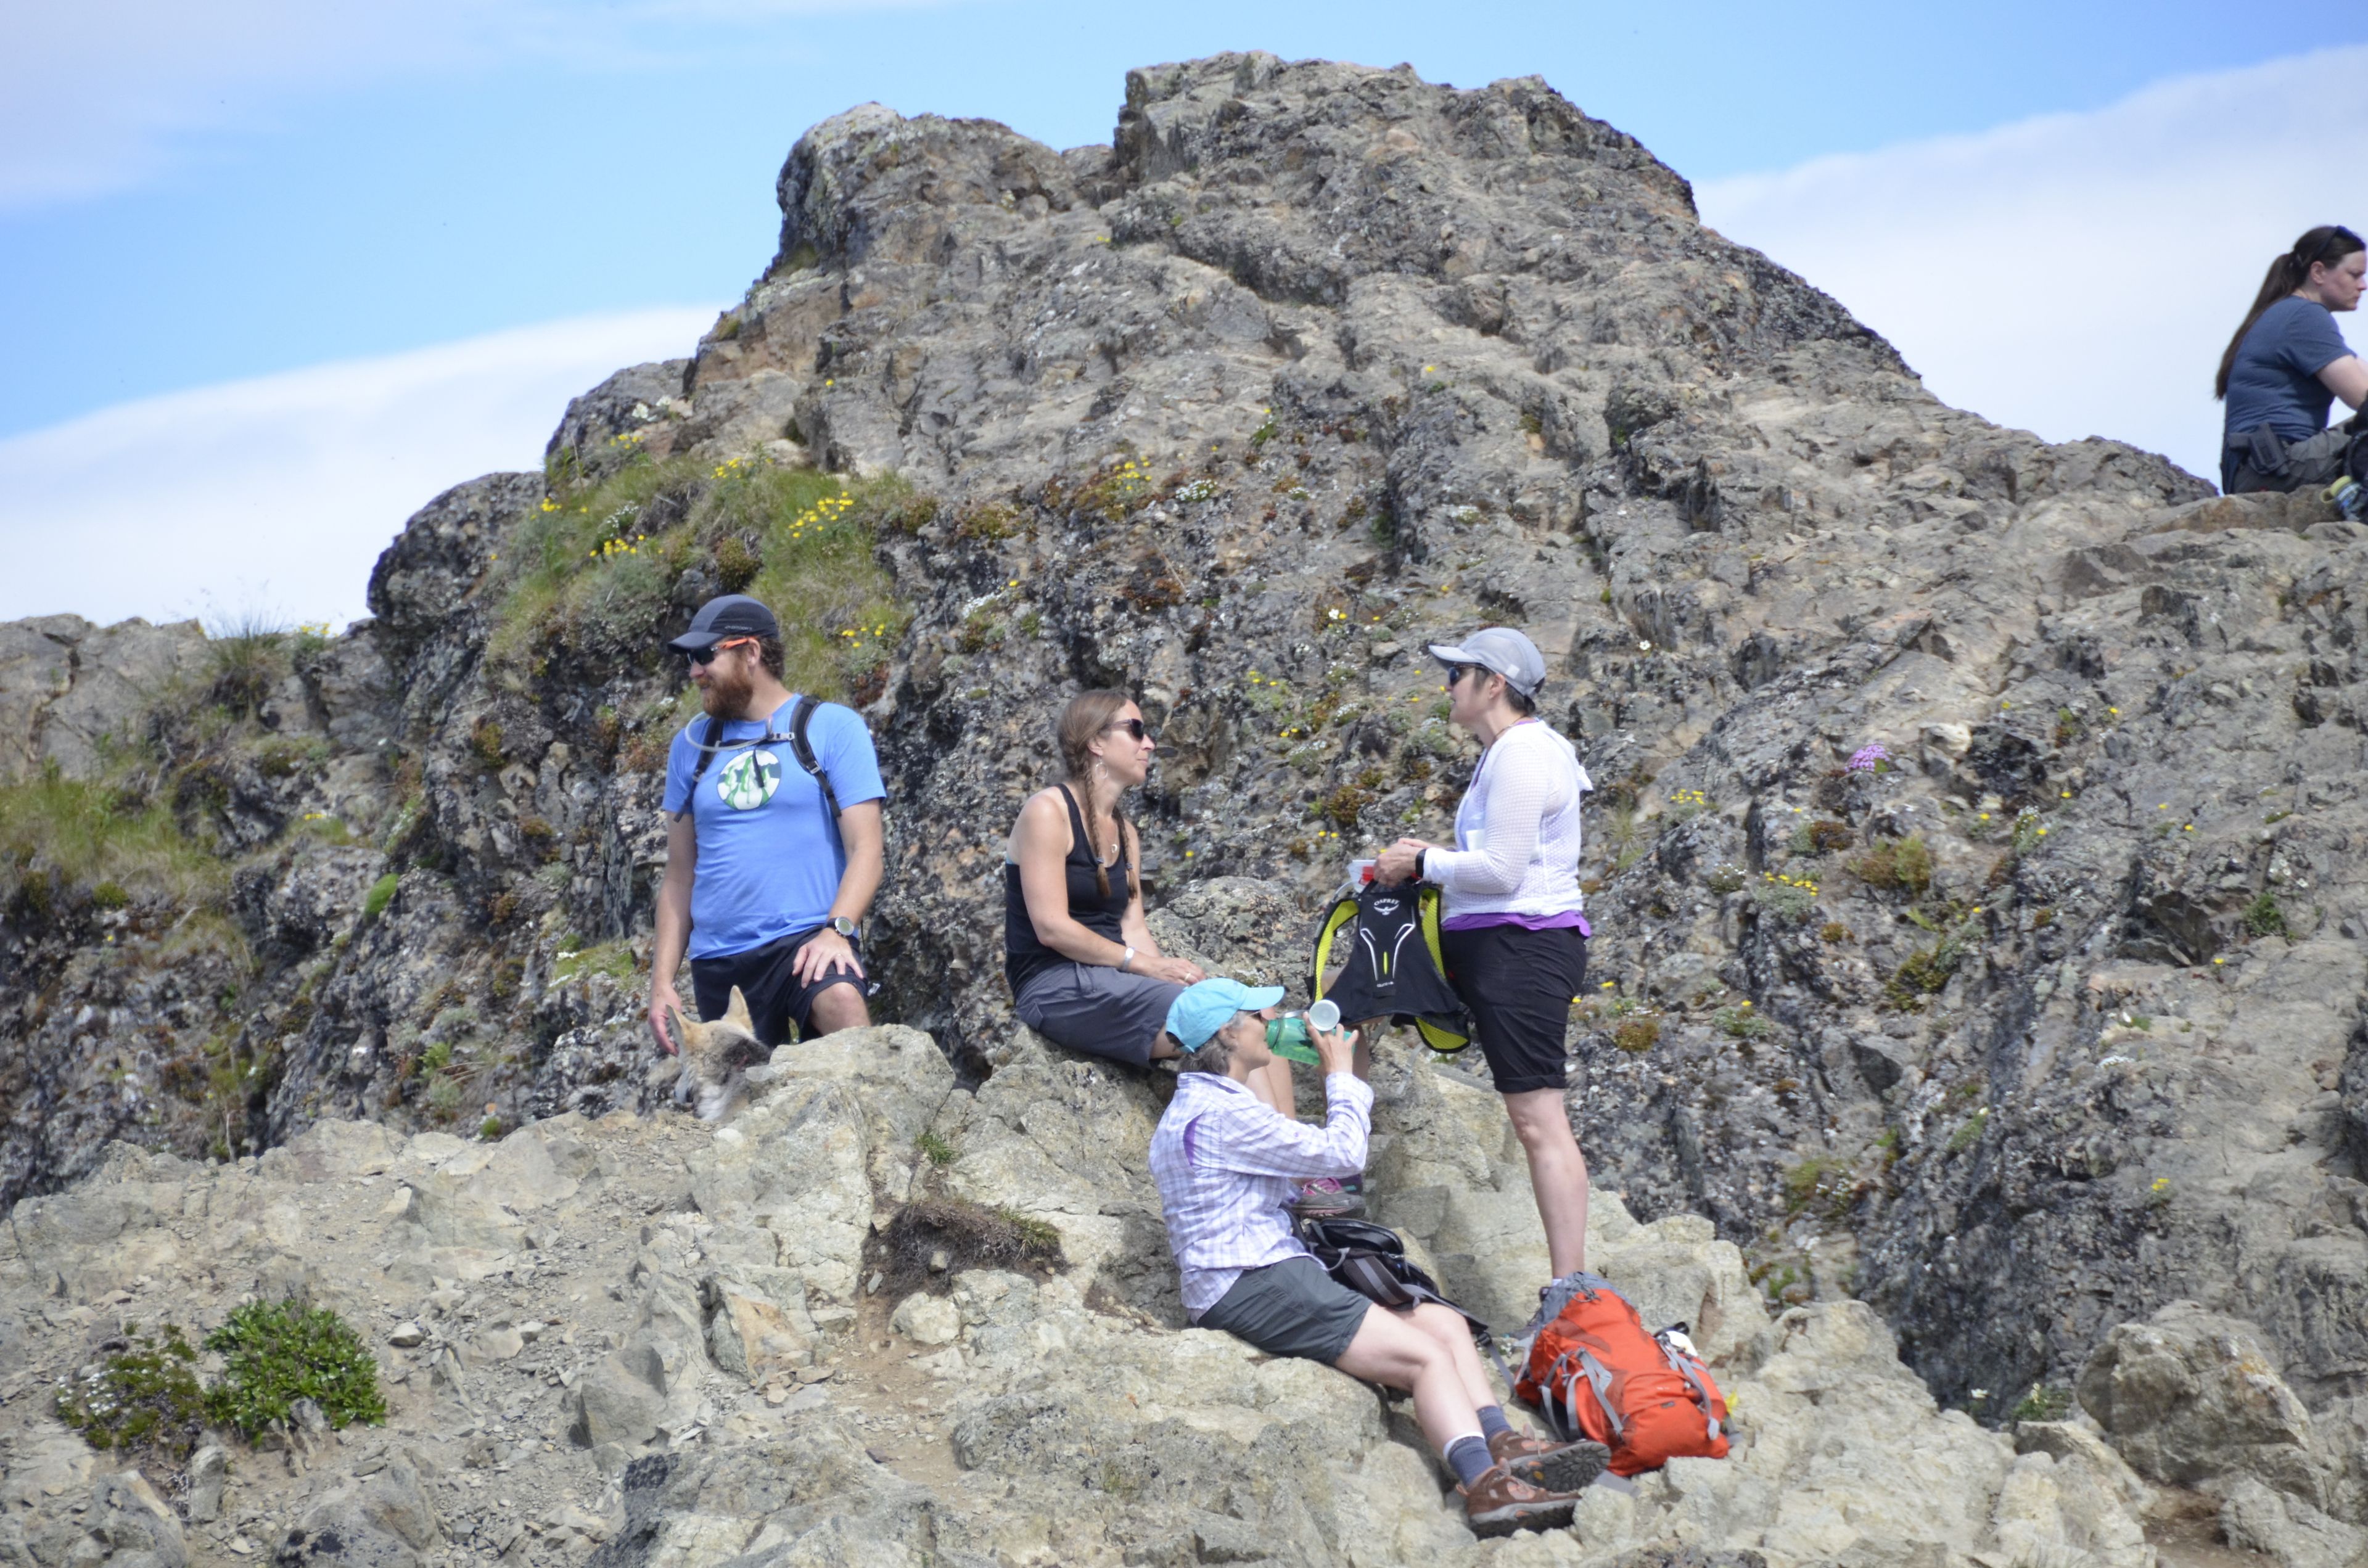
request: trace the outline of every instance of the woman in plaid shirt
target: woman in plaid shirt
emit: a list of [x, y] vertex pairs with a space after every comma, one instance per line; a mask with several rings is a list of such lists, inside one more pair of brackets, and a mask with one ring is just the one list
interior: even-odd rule
[[1153, 1137], [1149, 1153], [1190, 1319], [1200, 1327], [1224, 1330], [1271, 1354], [1316, 1359], [1360, 1379], [1413, 1393], [1417, 1422], [1455, 1475], [1474, 1533], [1492, 1535], [1567, 1522], [1577, 1490], [1590, 1482], [1609, 1457], [1600, 1443], [1552, 1444], [1517, 1432], [1498, 1406], [1461, 1314], [1433, 1303], [1393, 1312], [1335, 1282], [1296, 1237], [1286, 1205], [1306, 1180], [1356, 1174], [1366, 1160], [1372, 1092], [1351, 1070], [1356, 1036], [1339, 1029], [1313, 1035], [1326, 1075], [1327, 1113], [1320, 1127], [1292, 1120], [1267, 1105], [1248, 1085], [1273, 1062], [1264, 1027], [1283, 992], [1212, 978], [1189, 986], [1170, 1006], [1166, 1030], [1184, 1054], [1176, 1092]]

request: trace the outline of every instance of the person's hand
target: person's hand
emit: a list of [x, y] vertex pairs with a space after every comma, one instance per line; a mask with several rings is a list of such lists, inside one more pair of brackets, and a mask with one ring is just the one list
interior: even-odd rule
[[848, 973], [860, 980], [864, 978], [864, 971], [848, 940], [835, 930], [825, 927], [799, 948], [793, 956], [792, 971], [801, 983], [810, 985], [830, 974]]
[[1154, 956], [1145, 957], [1139, 954], [1128, 972], [1144, 974], [1159, 981], [1187, 985], [1196, 983], [1207, 976], [1199, 966], [1180, 958]]
[[679, 1055], [679, 1045], [671, 1038], [669, 1017], [680, 1017], [683, 1010], [678, 994], [671, 983], [653, 980], [647, 1016], [654, 1036], [663, 1050], [669, 1055]]
[[1337, 1028], [1327, 1031], [1315, 1029], [1311, 1025], [1310, 1033], [1322, 1070], [1326, 1074], [1353, 1072], [1353, 1054], [1359, 1038], [1353, 1029]]
[[1421, 852], [1434, 846], [1426, 841], [1410, 838], [1401, 838], [1378, 857], [1375, 871], [1376, 880], [1384, 884], [1395, 884], [1415, 880], [1418, 874]]

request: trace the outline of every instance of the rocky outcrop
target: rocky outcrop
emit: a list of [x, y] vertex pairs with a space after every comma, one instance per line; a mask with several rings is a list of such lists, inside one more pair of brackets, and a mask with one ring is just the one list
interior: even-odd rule
[[[1696, 1311], [1695, 1331], [1734, 1403], [1735, 1453], [1591, 1493], [1571, 1531], [1521, 1542], [1475, 1543], [1402, 1401], [1308, 1362], [1266, 1358], [1229, 1336], [1183, 1327], [1162, 1238], [1087, 1210], [1057, 1172], [1028, 1181], [1095, 1100], [1051, 1085], [1035, 1106], [1054, 1119], [981, 1113], [1008, 1071], [973, 1092], [927, 1037], [892, 1025], [783, 1050], [722, 1127], [623, 1111], [530, 1123], [495, 1144], [323, 1122], [284, 1148], [235, 1166], [197, 1166], [117, 1145], [98, 1175], [60, 1196], [26, 1199], [0, 1255], [0, 1314], [23, 1326], [12, 1381], [0, 1385], [0, 1547], [44, 1568], [67, 1562], [174, 1567], [268, 1553], [278, 1562], [360, 1560], [390, 1566], [498, 1555], [706, 1568], [729, 1559], [789, 1562], [1634, 1562], [1633, 1553], [1757, 1551], [1769, 1562], [2150, 1562], [2127, 1489], [2109, 1452], [2066, 1443], [2024, 1452], [1960, 1414], [1942, 1412], [1896, 1357], [1887, 1330], [1854, 1301], [1791, 1309], [1770, 1324], [1728, 1245], [1690, 1215], [1639, 1226], [1613, 1194], [1600, 1196], [1590, 1239], [1600, 1265], [1653, 1309]], [[204, 1327], [248, 1293], [295, 1290], [345, 1312], [375, 1344], [393, 1413], [385, 1429], [291, 1436], [285, 1450], [114, 1471], [51, 1418], [39, 1394], [122, 1318]], [[959, 1256], [884, 1293], [870, 1247], [900, 1203], [925, 1192], [1029, 1193], [1060, 1231], [1064, 1255], [1050, 1270], [982, 1267]], [[1382, 1104], [1376, 1129], [1402, 1147], [1421, 1142], [1440, 1099], [1470, 1095], [1415, 1063]], [[1172, 1281], [1165, 1310], [1140, 1305], [1148, 1274]], [[1156, 1098], [1160, 1079], [1126, 1079], [1116, 1095]], [[186, 1525], [159, 1487], [190, 1498]]]
[[[2305, 1471], [2139, 1465], [2211, 1497], [2233, 1540], [2368, 1524], [2329, 1433], [2354, 1430], [2368, 1315], [2368, 1056], [2360, 1020], [2368, 879], [2359, 812], [2362, 531], [2303, 497], [2222, 497], [2159, 459], [2103, 439], [2053, 446], [1938, 403], [1889, 347], [1809, 285], [1699, 225], [1682, 178], [1534, 80], [1457, 92], [1393, 72], [1242, 54], [1133, 72], [1111, 146], [1053, 153], [996, 125], [858, 108], [802, 137], [782, 171], [780, 254], [687, 360], [624, 370], [570, 407], [541, 474], [479, 479], [423, 509], [373, 574], [373, 623], [300, 655], [232, 737], [169, 724], [127, 778], [226, 861], [217, 928], [160, 893], [103, 910], [70, 878], [6, 903], [6, 1194], [47, 1191], [97, 1168], [108, 1137], [231, 1155], [347, 1117], [470, 1130], [651, 1106], [635, 997], [661, 842], [654, 806], [680, 691], [652, 650], [703, 595], [754, 567], [762, 530], [689, 519], [749, 463], [900, 477], [907, 499], [864, 513], [898, 610], [846, 685], [878, 734], [892, 789], [890, 881], [867, 939], [885, 1017], [928, 1033], [952, 1064], [931, 1122], [962, 1153], [943, 1180], [1053, 1227], [1109, 1307], [1173, 1316], [1138, 1163], [1158, 1086], [1048, 1050], [1016, 1028], [998, 974], [1001, 840], [1024, 792], [1048, 776], [1052, 714], [1078, 685], [1126, 686], [1161, 733], [1158, 772], [1133, 809], [1161, 940], [1297, 986], [1315, 909], [1348, 855], [1401, 833], [1441, 835], [1471, 753], [1443, 723], [1422, 644], [1494, 619], [1524, 625], [1548, 655], [1547, 717], [1577, 740], [1600, 788], [1589, 826], [1593, 976], [1572, 1025], [1573, 1115], [1601, 1186], [1623, 1194], [1658, 1310], [1759, 1345], [1751, 1313], [1867, 1301], [1943, 1403], [1987, 1422], [2062, 1410], [2093, 1352], [2150, 1365], [2131, 1335], [2173, 1301], [2240, 1324], [2315, 1431]], [[1460, 1071], [1411, 1070], [1386, 1047], [1377, 1201], [1460, 1291], [1514, 1319], [1539, 1269], [1517, 1153]], [[529, 573], [564, 495], [677, 552], [566, 595]], [[797, 1296], [751, 1280], [701, 1353], [758, 1365], [811, 1353]], [[682, 1424], [675, 1369], [649, 1355], [619, 1370], [619, 1431]], [[1998, 1471], [2033, 1497], [2098, 1468], [2061, 1433]], [[2130, 1428], [2133, 1455], [2210, 1454], [2228, 1433], [2157, 1415]], [[643, 1490], [692, 1501], [706, 1482], [667, 1473]], [[835, 1122], [845, 1159], [888, 1134]], [[853, 1215], [851, 1165], [815, 1174]], [[2030, 1552], [2119, 1550], [2040, 1532]]]

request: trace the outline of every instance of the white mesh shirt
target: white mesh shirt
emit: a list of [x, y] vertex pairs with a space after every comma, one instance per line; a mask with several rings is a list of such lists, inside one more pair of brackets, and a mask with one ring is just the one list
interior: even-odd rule
[[1442, 887], [1444, 917], [1493, 914], [1543, 916], [1581, 911], [1585, 903], [1578, 881], [1583, 795], [1593, 786], [1569, 742], [1542, 721], [1530, 719], [1503, 732], [1486, 751], [1457, 812], [1455, 848], [1434, 848], [1423, 856], [1424, 879]]

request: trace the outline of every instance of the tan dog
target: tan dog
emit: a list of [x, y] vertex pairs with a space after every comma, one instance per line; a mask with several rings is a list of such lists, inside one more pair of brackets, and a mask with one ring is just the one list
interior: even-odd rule
[[752, 1019], [741, 989], [734, 987], [724, 1017], [712, 1023], [688, 1022], [678, 1012], [672, 1014], [673, 1030], [680, 1049], [681, 1062], [673, 1096], [677, 1105], [693, 1105], [702, 1121], [721, 1121], [743, 1088], [746, 1068], [768, 1062], [771, 1051], [754, 1036]]

